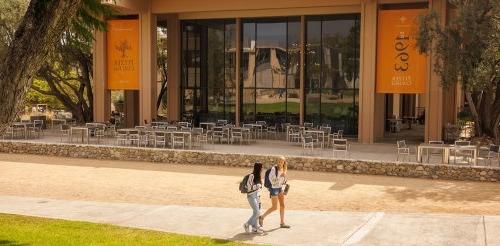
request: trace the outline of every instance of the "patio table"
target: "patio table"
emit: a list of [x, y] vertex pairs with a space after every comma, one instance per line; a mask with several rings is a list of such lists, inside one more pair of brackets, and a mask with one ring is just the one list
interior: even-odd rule
[[421, 163], [422, 161], [422, 154], [424, 149], [438, 149], [443, 150], [443, 163], [445, 164], [449, 164], [449, 159], [451, 150], [469, 150], [473, 151], [473, 158], [474, 158], [473, 162], [475, 166], [477, 164], [478, 154], [477, 146], [472, 145], [468, 146], [458, 146], [446, 144], [433, 144], [423, 143], [418, 146], [417, 151], [417, 162]]
[[424, 149], [429, 150], [429, 149], [433, 149], [442, 150], [443, 154], [442, 161], [444, 164], [448, 164], [449, 162], [450, 148], [454, 147], [454, 145], [436, 144], [423, 143], [419, 145], [417, 149], [417, 162], [422, 162], [422, 154]]
[[73, 137], [73, 132], [76, 131], [81, 131], [81, 142], [84, 143], [84, 135], [86, 135], [87, 142], [86, 140], [87, 145], [89, 142], [89, 137], [91, 128], [93, 129], [96, 127], [86, 126], [81, 126], [79, 127], [71, 127], [70, 130], [70, 143], [72, 143]]
[[23, 133], [24, 131], [23, 135], [26, 140], [28, 137], [28, 127], [29, 125], [33, 125], [33, 123], [29, 122], [16, 122], [12, 124], [13, 127], [17, 127], [21, 128], [22, 127], [23, 129]]
[[[199, 125], [201, 126], [199, 127], [207, 130], [211, 130], [208, 128], [212, 128], [216, 126], [216, 123], [210, 122], [201, 122]], [[206, 127], [203, 127], [204, 126]]]
[[52, 119], [51, 122], [51, 126], [52, 130], [54, 127], [54, 123], [57, 122], [62, 125], [62, 124], [66, 124], [67, 123], [66, 119]]
[[286, 141], [288, 142], [290, 141], [289, 134], [292, 128], [299, 128], [302, 126], [298, 125], [287, 125], [286, 128]]
[[322, 136], [321, 147], [322, 149], [324, 146], [325, 136], [325, 132], [321, 130], [305, 130], [304, 133], [308, 133], [320, 135]]
[[172, 146], [173, 149], [173, 136], [176, 134], [183, 134], [184, 136], [188, 136], [189, 144], [189, 149], [192, 149], [192, 132], [188, 131], [165, 131], [166, 133], [171, 135], [172, 143], [171, 142]]
[[263, 125], [259, 124], [251, 123], [246, 125], [252, 126], [252, 130], [255, 136], [255, 139], [259, 138], [258, 137], [258, 136], [262, 137], [263, 129]]

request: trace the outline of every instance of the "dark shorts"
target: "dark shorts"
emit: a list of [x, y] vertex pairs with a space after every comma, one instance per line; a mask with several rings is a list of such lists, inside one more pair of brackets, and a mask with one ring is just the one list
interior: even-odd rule
[[270, 197], [274, 196], [278, 196], [278, 194], [282, 193], [282, 191], [283, 193], [282, 188], [270, 188], [268, 189], [270, 193]]

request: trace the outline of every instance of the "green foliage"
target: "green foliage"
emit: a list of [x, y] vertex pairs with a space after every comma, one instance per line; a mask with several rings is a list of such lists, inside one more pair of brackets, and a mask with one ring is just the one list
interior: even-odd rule
[[[55, 96], [49, 95], [44, 94], [32, 89], [31, 89], [27, 92], [25, 102], [25, 107], [31, 107], [32, 105], [41, 104], [47, 104], [49, 108], [54, 109], [59, 109], [57, 110], [63, 109], [65, 108], [61, 101], [56, 98]], [[37, 79], [33, 79], [33, 85], [42, 89], [43, 90], [50, 90], [48, 85], [46, 81]]]
[[[53, 108], [70, 110], [78, 120], [87, 121], [91, 120], [93, 107], [92, 102], [93, 98], [92, 89], [92, 52], [93, 30], [106, 30], [106, 24], [102, 19], [115, 13], [110, 6], [101, 4], [101, 0], [82, 0], [82, 4], [70, 26], [62, 35], [53, 52], [47, 56], [46, 63], [41, 66], [26, 97], [25, 106], [29, 106], [39, 103], [46, 103]], [[0, 54], [10, 45], [13, 36], [28, 6], [28, 0], [6, 0], [0, 3]], [[47, 1], [36, 1], [36, 7], [38, 11], [42, 11], [49, 6]]]
[[499, 78], [500, 52], [500, 7], [499, 0], [450, 0], [449, 2], [456, 7], [456, 16], [450, 20], [448, 24], [444, 26], [440, 23], [440, 17], [437, 13], [433, 12], [420, 18], [420, 25], [418, 42], [418, 46], [421, 52], [427, 53], [433, 51], [437, 59], [434, 68], [435, 72], [441, 76], [443, 87], [456, 83], [460, 81], [466, 89], [471, 91], [492, 90], [496, 83], [491, 84], [493, 76]]
[[147, 230], [138, 229], [101, 224], [50, 219], [15, 215], [0, 214], [0, 244], [13, 245], [218, 245], [222, 244], [227, 245], [246, 245], [228, 241], [195, 236], [190, 236]]
[[463, 111], [458, 112], [457, 117], [459, 120], [464, 121], [471, 121], [473, 120], [472, 113], [471, 115], [470, 111], [466, 110], [461, 110]]
[[28, 6], [28, 0], [2, 0], [0, 3], [0, 57], [2, 57], [7, 48], [13, 40], [15, 31]]

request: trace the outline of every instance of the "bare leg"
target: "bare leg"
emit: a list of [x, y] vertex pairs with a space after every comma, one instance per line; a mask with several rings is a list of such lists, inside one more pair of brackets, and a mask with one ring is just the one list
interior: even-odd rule
[[285, 197], [284, 193], [279, 193], [278, 198], [280, 206], [280, 223], [283, 224], [284, 224], [285, 205]]
[[263, 219], [268, 215], [276, 210], [277, 210], [278, 200], [278, 196], [272, 196], [271, 198], [272, 206], [268, 209], [267, 210], [262, 216], [261, 214], [261, 218]]

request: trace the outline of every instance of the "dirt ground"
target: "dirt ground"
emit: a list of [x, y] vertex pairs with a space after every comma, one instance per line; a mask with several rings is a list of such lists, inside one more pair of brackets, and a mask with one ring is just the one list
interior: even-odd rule
[[[66, 199], [153, 204], [166, 204], [225, 207], [248, 207], [246, 197], [238, 192], [238, 185], [243, 175], [251, 171], [246, 169], [205, 166], [197, 166], [147, 163], [148, 162], [107, 161], [37, 156], [0, 154], [0, 195], [27, 196]], [[433, 213], [447, 213], [500, 215], [500, 183], [489, 183], [431, 180], [391, 177], [294, 171], [289, 173], [290, 192], [287, 201], [287, 209], [302, 210], [374, 211]], [[264, 208], [270, 205], [267, 191], [262, 191], [262, 203]]]

